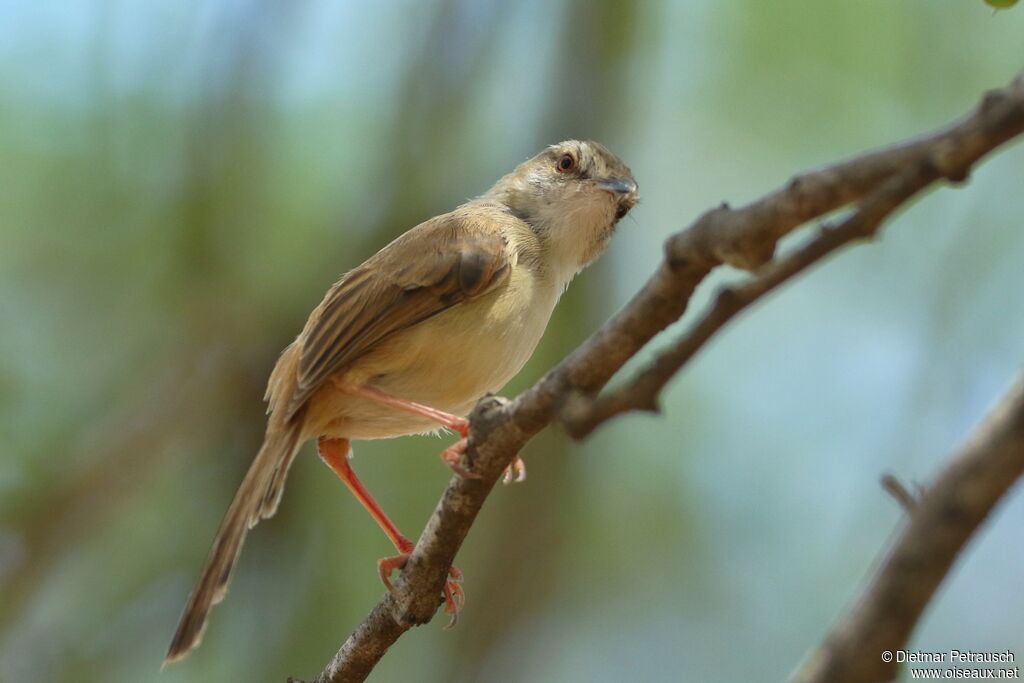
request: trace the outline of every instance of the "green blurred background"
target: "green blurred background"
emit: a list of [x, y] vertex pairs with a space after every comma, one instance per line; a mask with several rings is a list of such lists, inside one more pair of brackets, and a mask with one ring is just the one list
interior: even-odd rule
[[[1024, 9], [995, 13], [979, 0], [654, 2], [478, 0], [395, 2], [0, 1], [0, 630], [0, 681], [283, 681], [288, 674], [311, 679], [382, 593], [374, 562], [392, 548], [309, 446], [294, 468], [280, 512], [250, 535], [229, 598], [215, 611], [203, 646], [183, 663], [158, 674], [159, 663], [219, 521], [262, 436], [264, 383], [275, 359], [333, 280], [405, 229], [479, 192], [544, 145], [569, 137], [600, 139], [633, 167], [644, 201], [622, 225], [608, 254], [573, 284], [532, 362], [504, 393], [527, 387], [621, 306], [655, 267], [664, 238], [722, 199], [739, 204], [781, 184], [794, 172], [943, 125], [1024, 66]], [[1024, 148], [1016, 146], [984, 164], [964, 189], [935, 191], [895, 220], [878, 243], [850, 250], [768, 299], [717, 338], [670, 387], [663, 417], [626, 416], [577, 446], [552, 429], [527, 446], [528, 483], [495, 491], [459, 555], [469, 599], [458, 629], [443, 631], [440, 620], [406, 634], [371, 677], [379, 681], [764, 681], [784, 679], [856, 593], [901, 516], [876, 481], [884, 470], [924, 483], [1019, 368], [1024, 342]], [[975, 540], [920, 624], [914, 647], [1011, 650], [1024, 657], [1023, 500], [1014, 496]], [[436, 457], [443, 441], [419, 437], [357, 445], [355, 468], [408, 535], [418, 534], [451, 474]]]

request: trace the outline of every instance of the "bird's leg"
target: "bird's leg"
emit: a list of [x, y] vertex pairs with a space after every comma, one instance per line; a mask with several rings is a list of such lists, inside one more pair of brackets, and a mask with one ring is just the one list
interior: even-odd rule
[[[345, 392], [364, 397], [382, 404], [429, 419], [460, 434], [460, 439], [454, 444], [443, 450], [440, 455], [442, 459], [455, 473], [464, 478], [480, 478], [475, 474], [461, 466], [462, 457], [465, 453], [468, 445], [469, 421], [465, 418], [412, 401], [397, 397], [372, 387], [354, 385], [342, 382], [336, 382], [337, 386]], [[503, 483], [520, 482], [526, 480], [526, 466], [518, 454], [513, 461], [506, 469], [503, 476]]]
[[[318, 451], [321, 458], [336, 474], [366, 509], [392, 542], [399, 554], [392, 557], [383, 558], [378, 561], [378, 568], [382, 582], [390, 592], [393, 588], [389, 577], [394, 570], [403, 568], [414, 547], [413, 543], [401, 533], [357, 477], [348, 460], [351, 449], [347, 439], [335, 439], [321, 438], [318, 443]], [[458, 614], [465, 600], [465, 595], [462, 585], [462, 572], [452, 565], [443, 590], [445, 610], [452, 618], [449, 626], [454, 625]]]
[[379, 403], [413, 414], [421, 416], [440, 425], [458, 433], [465, 439], [469, 434], [469, 421], [462, 417], [409, 400], [400, 398], [369, 386], [338, 383], [339, 388], [348, 393], [364, 397]]
[[461, 438], [456, 444], [442, 451], [440, 456], [456, 474], [464, 478], [479, 478], [474, 474], [461, 465], [461, 456], [465, 453], [469, 432], [469, 421], [465, 418], [412, 401], [400, 398], [374, 388], [338, 382], [337, 386], [342, 390], [397, 409], [426, 418], [458, 433]]

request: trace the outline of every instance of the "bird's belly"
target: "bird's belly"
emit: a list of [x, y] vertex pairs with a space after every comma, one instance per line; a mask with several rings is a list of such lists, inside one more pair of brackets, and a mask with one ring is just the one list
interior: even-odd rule
[[[466, 415], [478, 399], [489, 392], [497, 392], [520, 370], [532, 354], [546, 326], [559, 294], [527, 274], [514, 272], [507, 285], [477, 300], [464, 303], [392, 336], [354, 365], [345, 379], [374, 387], [389, 394], [458, 415]], [[382, 438], [437, 430], [437, 424], [415, 415], [359, 397], [350, 397], [358, 400], [345, 400], [334, 430], [341, 436], [354, 439]]]

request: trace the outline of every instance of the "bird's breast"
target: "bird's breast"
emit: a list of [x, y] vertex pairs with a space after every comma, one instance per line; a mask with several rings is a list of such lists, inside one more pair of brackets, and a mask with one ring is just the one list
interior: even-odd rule
[[[368, 384], [393, 395], [461, 415], [467, 414], [478, 399], [489, 392], [497, 392], [520, 370], [532, 354], [546, 327], [561, 289], [538, 276], [533, 270], [521, 264], [513, 268], [506, 282], [482, 297], [464, 302], [388, 338], [353, 365], [345, 376], [352, 381]], [[360, 399], [338, 406], [345, 415], [345, 436], [352, 438], [380, 438], [433, 430], [436, 425]]]

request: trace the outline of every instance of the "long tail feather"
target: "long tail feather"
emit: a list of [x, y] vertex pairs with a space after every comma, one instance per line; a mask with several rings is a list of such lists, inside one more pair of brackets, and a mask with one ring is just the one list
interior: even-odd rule
[[[262, 446], [239, 488], [219, 528], [199, 580], [188, 600], [164, 661], [164, 665], [178, 661], [201, 642], [210, 609], [222, 600], [226, 593], [232, 570], [236, 562], [247, 533], [261, 519], [273, 515], [287, 469], [298, 450], [302, 419], [299, 414], [294, 420], [269, 431]], [[273, 490], [275, 505], [267, 506], [264, 502]]]

